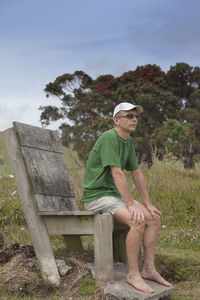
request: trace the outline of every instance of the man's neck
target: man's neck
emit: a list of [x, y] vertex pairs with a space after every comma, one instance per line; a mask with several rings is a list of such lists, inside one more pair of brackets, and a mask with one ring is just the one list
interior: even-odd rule
[[114, 127], [114, 129], [120, 137], [126, 140], [130, 135], [130, 132], [122, 130], [122, 129], [118, 127]]

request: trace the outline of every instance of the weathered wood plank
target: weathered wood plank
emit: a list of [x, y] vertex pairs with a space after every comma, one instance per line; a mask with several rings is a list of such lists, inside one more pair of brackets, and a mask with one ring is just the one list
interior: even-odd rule
[[95, 278], [100, 281], [109, 281], [113, 280], [113, 243], [112, 239], [113, 225], [113, 218], [111, 214], [98, 214], [94, 216], [94, 247], [95, 269]]
[[54, 234], [73, 235], [90, 235], [94, 233], [93, 223], [94, 217], [96, 215], [86, 216], [57, 216], [53, 215], [55, 216], [43, 216], [44, 219], [46, 224], [47, 229], [49, 234]]
[[46, 227], [42, 217], [37, 214], [37, 209], [36, 204], [34, 200], [34, 196], [33, 191], [30, 185], [23, 160], [16, 136], [12, 128], [4, 131], [4, 136], [9, 156], [13, 169], [17, 185], [18, 190], [22, 204], [25, 216], [29, 231], [33, 244], [36, 255], [39, 261], [42, 275], [44, 279], [49, 281], [52, 284], [59, 285], [60, 279], [54, 257]]
[[74, 197], [53, 196], [45, 195], [40, 195], [36, 194], [35, 196], [37, 203], [39, 212], [47, 211], [51, 212], [62, 211], [60, 210], [66, 211], [66, 210], [70, 211], [77, 210], [78, 208]]
[[65, 163], [63, 154], [50, 152], [42, 150], [26, 147], [22, 147], [22, 151], [26, 164], [28, 173], [32, 181], [35, 194], [51, 195], [55, 196], [59, 196], [74, 197], [74, 191], [72, 187]]
[[42, 128], [25, 124], [17, 122], [13, 122], [13, 125], [16, 131], [21, 145], [45, 150], [50, 151], [56, 152], [63, 153], [62, 145], [57, 131], [49, 130]]
[[38, 212], [39, 215], [46, 216], [74, 216], [72, 215], [79, 216], [91, 216], [96, 214], [100, 212], [98, 211], [44, 211], [42, 212]]

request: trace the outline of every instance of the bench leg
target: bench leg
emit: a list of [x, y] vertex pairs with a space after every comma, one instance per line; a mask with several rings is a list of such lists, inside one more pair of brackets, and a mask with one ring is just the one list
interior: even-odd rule
[[63, 235], [65, 241], [66, 247], [66, 252], [69, 253], [81, 253], [83, 252], [83, 248], [80, 236], [78, 235]]
[[4, 132], [5, 141], [7, 146], [8, 153], [12, 164], [18, 189], [29, 231], [37, 258], [38, 258], [43, 279], [54, 285], [59, 285], [60, 281], [60, 277], [57, 268], [50, 242], [49, 237], [44, 221], [42, 217], [38, 215], [38, 211], [36, 205], [33, 190], [32, 192], [32, 187], [29, 182], [29, 178], [26, 172], [26, 168], [23, 160], [21, 151], [18, 144], [17, 138], [12, 127]]
[[111, 214], [97, 214], [94, 218], [94, 254], [95, 272], [95, 276], [96, 280], [103, 281], [112, 281], [113, 279], [113, 243], [112, 239], [113, 227], [113, 218]]
[[124, 262], [122, 263], [127, 264], [126, 243], [127, 230], [122, 231], [117, 231], [113, 233], [113, 239], [114, 253], [114, 257], [117, 261]]

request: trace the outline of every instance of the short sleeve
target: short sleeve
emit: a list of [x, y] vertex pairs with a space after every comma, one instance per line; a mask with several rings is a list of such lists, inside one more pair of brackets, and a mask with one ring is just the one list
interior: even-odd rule
[[125, 169], [129, 171], [133, 171], [137, 169], [138, 169], [139, 166], [138, 165], [137, 157], [136, 156], [135, 149], [133, 144], [131, 144], [131, 147], [129, 157], [125, 167]]
[[113, 138], [105, 138], [102, 142], [100, 152], [100, 156], [102, 164], [103, 169], [104, 168], [107, 166], [112, 166], [121, 167], [121, 164], [119, 151], [119, 147], [117, 139]]

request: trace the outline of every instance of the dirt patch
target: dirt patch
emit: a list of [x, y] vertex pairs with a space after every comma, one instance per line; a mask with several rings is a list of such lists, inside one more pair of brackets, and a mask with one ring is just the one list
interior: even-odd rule
[[27, 258], [30, 258], [35, 256], [35, 253], [33, 247], [29, 245], [25, 246], [20, 245], [17, 243], [15, 243], [0, 251], [0, 265], [3, 265], [11, 260], [12, 258], [13, 257], [19, 254], [25, 254], [23, 255]]

